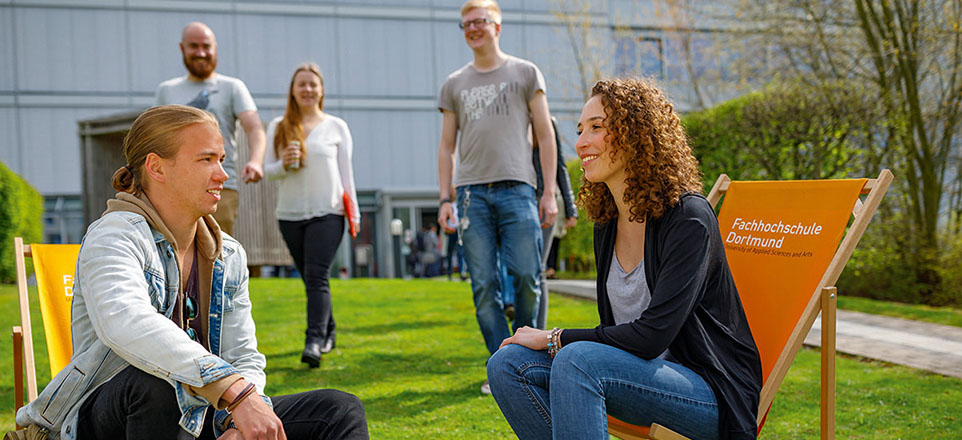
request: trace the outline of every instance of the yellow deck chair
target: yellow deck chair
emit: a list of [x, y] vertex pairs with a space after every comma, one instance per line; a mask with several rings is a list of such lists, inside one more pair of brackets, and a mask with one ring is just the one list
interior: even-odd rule
[[55, 376], [69, 361], [72, 353], [71, 324], [71, 307], [74, 272], [81, 245], [61, 245], [39, 244], [25, 245], [19, 236], [14, 240], [21, 325], [13, 327], [14, 356], [14, 389], [15, 411], [24, 405], [24, 371], [26, 376], [27, 402], [36, 399], [38, 393], [26, 272], [25, 257], [32, 257], [37, 281], [43, 327], [46, 339], [51, 377]]
[[[725, 196], [718, 219], [727, 258], [761, 357], [763, 381], [757, 421], [760, 431], [776, 393], [819, 312], [821, 311], [821, 439], [834, 439], [835, 410], [835, 330], [836, 290], [834, 285], [893, 179], [890, 170], [883, 170], [876, 179], [813, 180], [809, 181], [732, 181], [724, 174], [718, 178], [707, 199], [715, 207]], [[671, 440], [687, 438], [664, 426], [653, 424], [649, 427], [632, 425], [609, 416], [609, 433], [625, 440], [642, 439]]]

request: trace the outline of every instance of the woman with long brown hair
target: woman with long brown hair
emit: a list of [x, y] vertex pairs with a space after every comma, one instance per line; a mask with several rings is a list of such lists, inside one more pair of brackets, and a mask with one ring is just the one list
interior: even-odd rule
[[761, 385], [761, 363], [725, 257], [723, 245], [713, 209], [701, 193], [701, 175], [671, 101], [649, 80], [629, 78], [598, 81], [582, 111], [576, 148], [584, 170], [578, 201], [596, 224], [594, 238], [600, 324], [596, 328], [539, 330], [525, 327], [503, 342], [500, 348], [489, 360], [487, 369], [493, 395], [516, 434], [523, 439], [608, 439], [606, 413], [633, 424], [659, 423], [697, 440], [755, 438], [757, 431], [755, 420]]
[[324, 85], [319, 67], [313, 63], [304, 63], [296, 69], [290, 84], [286, 113], [270, 122], [267, 133], [268, 140], [274, 142], [268, 153], [265, 169], [268, 178], [280, 180], [276, 212], [281, 233], [305, 284], [307, 299], [307, 328], [302, 361], [312, 368], [319, 367], [322, 353], [330, 352], [335, 346], [336, 340], [329, 281], [331, 265], [343, 235], [346, 218], [353, 236], [358, 231], [360, 221], [351, 160], [353, 148], [350, 130], [343, 120], [323, 111]]

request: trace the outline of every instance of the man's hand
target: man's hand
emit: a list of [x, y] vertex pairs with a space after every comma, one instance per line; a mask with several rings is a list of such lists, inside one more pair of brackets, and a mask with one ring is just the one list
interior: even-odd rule
[[509, 344], [518, 344], [533, 350], [547, 350], [548, 335], [550, 335], [550, 330], [540, 330], [526, 326], [518, 329], [514, 335], [508, 338], [504, 339], [499, 348]]
[[445, 231], [449, 233], [455, 230], [451, 228], [450, 223], [453, 216], [453, 209], [452, 202], [441, 204], [439, 211], [438, 222], [440, 227]]
[[553, 193], [544, 192], [539, 202], [539, 216], [541, 220], [541, 228], [546, 229], [552, 226], [557, 219], [558, 211], [557, 203]]
[[565, 229], [569, 229], [575, 226], [577, 222], [577, 217], [567, 217], [564, 225]]
[[263, 172], [262, 166], [258, 161], [250, 160], [245, 166], [242, 173], [242, 180], [246, 183], [255, 183], [259, 181], [263, 178], [264, 173]]
[[265, 403], [259, 395], [255, 392], [240, 403], [232, 413], [232, 420], [245, 440], [286, 440], [286, 435], [281, 422], [270, 407]]
[[244, 438], [240, 431], [235, 428], [231, 428], [223, 433], [222, 435], [218, 437], [218, 440], [243, 440]]

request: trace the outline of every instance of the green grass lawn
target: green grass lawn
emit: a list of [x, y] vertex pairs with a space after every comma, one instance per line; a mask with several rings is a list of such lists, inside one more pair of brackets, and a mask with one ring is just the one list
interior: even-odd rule
[[[339, 344], [333, 353], [325, 357], [321, 368], [311, 371], [298, 361], [303, 345], [304, 301], [301, 281], [294, 279], [254, 279], [251, 286], [260, 349], [268, 356], [268, 394], [283, 394], [324, 387], [337, 388], [357, 394], [365, 404], [372, 439], [451, 438], [514, 438], [493, 399], [478, 392], [485, 377], [484, 364], [486, 354], [474, 315], [468, 283], [440, 281], [353, 280], [332, 282]], [[838, 360], [837, 438], [959, 438], [962, 434], [962, 381], [898, 366], [843, 357]], [[806, 349], [801, 351], [777, 396], [761, 438], [768, 439], [818, 438], [818, 352]], [[587, 327], [597, 322], [595, 303], [552, 295], [549, 325], [563, 327]], [[9, 335], [0, 346], [0, 430], [13, 428], [12, 354]], [[0, 326], [6, 329], [18, 322], [16, 287], [0, 284]], [[36, 337], [41, 386], [49, 380], [43, 337]], [[34, 334], [42, 333], [40, 322], [34, 322]]]
[[857, 311], [867, 313], [935, 323], [938, 324], [962, 327], [962, 309], [950, 307], [939, 307], [874, 300], [866, 298], [846, 296], [841, 294], [838, 297], [838, 307], [841, 309]]

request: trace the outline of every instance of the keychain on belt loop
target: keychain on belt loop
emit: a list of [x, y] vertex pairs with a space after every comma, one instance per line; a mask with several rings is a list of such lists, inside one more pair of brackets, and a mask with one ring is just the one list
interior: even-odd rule
[[470, 203], [470, 186], [465, 189], [465, 194], [463, 210], [462, 215], [459, 221], [458, 228], [458, 244], [463, 247], [463, 232], [469, 228], [470, 222], [468, 216], [468, 210]]

